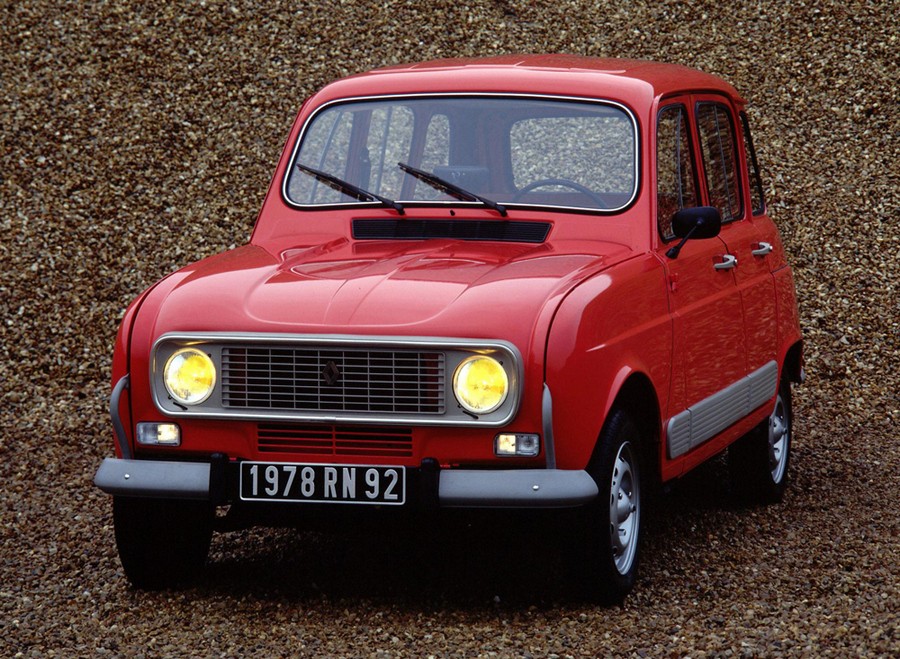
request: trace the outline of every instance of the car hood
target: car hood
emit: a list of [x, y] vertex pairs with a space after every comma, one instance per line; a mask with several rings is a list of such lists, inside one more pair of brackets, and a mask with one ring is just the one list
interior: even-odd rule
[[542, 308], [580, 281], [631, 254], [626, 246], [598, 241], [585, 250], [585, 243], [531, 245], [450, 240], [352, 242], [342, 237], [313, 244], [301, 244], [274, 254], [258, 246], [248, 245], [190, 266], [173, 278], [164, 299], [159, 300], [155, 335], [177, 331], [209, 331], [382, 334], [436, 336], [508, 337], [513, 327], [529, 334]]

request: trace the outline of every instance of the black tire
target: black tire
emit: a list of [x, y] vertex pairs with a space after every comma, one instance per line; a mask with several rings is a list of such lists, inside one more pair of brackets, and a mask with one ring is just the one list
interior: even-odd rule
[[180, 500], [124, 497], [116, 496], [113, 500], [113, 515], [117, 548], [126, 576], [137, 589], [153, 590], [179, 586], [197, 577], [205, 564], [212, 536], [213, 510], [208, 502]]
[[640, 556], [642, 505], [643, 452], [644, 442], [638, 426], [624, 410], [618, 409], [611, 413], [601, 433], [592, 463], [589, 470], [599, 489], [599, 497], [584, 509], [580, 520], [581, 536], [576, 552], [576, 573], [581, 581], [579, 588], [588, 598], [606, 604], [620, 603], [634, 587]]
[[793, 425], [790, 382], [784, 380], [779, 387], [775, 402], [768, 418], [746, 435], [730, 446], [728, 453], [728, 460], [733, 489], [740, 502], [752, 504], [770, 504], [782, 501], [788, 480]]

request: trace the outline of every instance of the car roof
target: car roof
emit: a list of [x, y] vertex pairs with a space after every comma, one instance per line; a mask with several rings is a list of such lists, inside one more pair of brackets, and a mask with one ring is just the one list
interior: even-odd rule
[[608, 98], [639, 107], [657, 98], [687, 91], [716, 92], [729, 96], [740, 106], [743, 102], [735, 88], [721, 78], [685, 66], [644, 60], [600, 58], [563, 54], [536, 55], [530, 54], [475, 58], [444, 59], [385, 67], [354, 75], [332, 83], [316, 95], [316, 101], [325, 102], [340, 98], [379, 95], [418, 93], [527, 93]]

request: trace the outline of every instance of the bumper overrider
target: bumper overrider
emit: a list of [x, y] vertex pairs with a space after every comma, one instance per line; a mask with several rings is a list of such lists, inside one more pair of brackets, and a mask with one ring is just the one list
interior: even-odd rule
[[[548, 468], [539, 469], [441, 469], [435, 460], [425, 458], [419, 468], [407, 468], [412, 486], [408, 503], [435, 503], [441, 507], [503, 508], [555, 508], [580, 506], [592, 500], [598, 495], [598, 489], [592, 477], [585, 470], [564, 470], [555, 468], [551, 416], [552, 405], [549, 390], [545, 386], [543, 406], [545, 447]], [[124, 376], [115, 386], [111, 398], [110, 409], [117, 442], [122, 458], [104, 458], [94, 478], [95, 485], [107, 494], [122, 496], [199, 500], [222, 504], [238, 497], [238, 479], [239, 463], [221, 454], [215, 454], [207, 461], [180, 461], [134, 458], [118, 411], [120, 397], [128, 387], [128, 376]]]

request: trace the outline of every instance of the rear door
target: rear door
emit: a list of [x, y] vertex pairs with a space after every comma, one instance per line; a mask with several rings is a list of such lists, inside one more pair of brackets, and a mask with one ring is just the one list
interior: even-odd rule
[[[752, 197], [747, 194], [750, 183], [742, 133], [733, 108], [722, 96], [694, 96], [697, 129], [702, 161], [703, 181], [709, 205], [717, 207], [723, 219], [721, 237], [734, 261], [733, 273], [740, 295], [745, 327], [746, 366], [748, 373], [757, 371], [775, 360], [776, 340], [776, 318], [774, 280], [771, 273], [771, 264], [777, 242], [774, 226], [762, 212], [761, 188]], [[764, 230], [766, 224], [770, 225], [770, 231]]]

